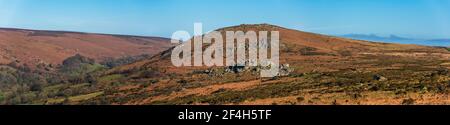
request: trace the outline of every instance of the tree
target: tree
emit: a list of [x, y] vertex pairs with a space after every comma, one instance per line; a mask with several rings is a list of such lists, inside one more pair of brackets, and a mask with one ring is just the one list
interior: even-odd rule
[[30, 88], [31, 91], [41, 91], [42, 89], [42, 85], [38, 83], [35, 83], [31, 85]]

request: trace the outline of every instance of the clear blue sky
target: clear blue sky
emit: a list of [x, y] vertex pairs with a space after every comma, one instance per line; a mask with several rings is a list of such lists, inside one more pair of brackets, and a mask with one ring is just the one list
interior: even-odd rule
[[450, 38], [450, 0], [0, 0], [0, 27], [7, 27], [52, 30], [63, 30], [104, 33], [123, 34], [170, 37], [175, 30], [182, 30], [193, 31], [193, 22], [202, 22], [206, 31], [226, 26], [242, 24], [268, 23], [295, 29], [319, 33], [336, 35], [353, 33], [387, 35], [392, 34], [415, 38]]

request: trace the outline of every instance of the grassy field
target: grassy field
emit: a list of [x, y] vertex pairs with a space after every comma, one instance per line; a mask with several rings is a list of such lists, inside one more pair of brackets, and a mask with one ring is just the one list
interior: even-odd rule
[[82, 95], [74, 96], [66, 98], [54, 98], [46, 100], [46, 104], [59, 104], [68, 103], [66, 104], [74, 103], [85, 100], [88, 100], [104, 94], [104, 92], [93, 92], [95, 93], [91, 93]]

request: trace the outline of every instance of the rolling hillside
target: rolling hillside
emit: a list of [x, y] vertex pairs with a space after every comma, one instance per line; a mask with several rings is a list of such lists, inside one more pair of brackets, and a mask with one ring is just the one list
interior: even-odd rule
[[[280, 58], [282, 75], [272, 78], [260, 78], [258, 67], [173, 67], [170, 58], [172, 47], [151, 57], [135, 62], [110, 68], [97, 64], [90, 59], [79, 55], [72, 57], [65, 61], [67, 65], [60, 74], [68, 74], [62, 76], [61, 83], [51, 81], [39, 86], [32, 84], [28, 87], [16, 86], [7, 86], [0, 95], [4, 95], [4, 104], [88, 104], [107, 105], [111, 104], [130, 105], [158, 105], [162, 104], [179, 105], [245, 105], [252, 104], [275, 105], [293, 105], [316, 104], [336, 105], [343, 104], [438, 104], [450, 104], [450, 99], [447, 95], [450, 91], [450, 52], [447, 48], [385, 43], [355, 40], [300, 31], [267, 24], [257, 24], [253, 25], [242, 25], [223, 28], [216, 30], [221, 32], [228, 31], [280, 31]], [[96, 36], [87, 35], [81, 39], [86, 39]], [[90, 56], [96, 59], [102, 59], [97, 56]], [[10, 69], [6, 72], [15, 72]], [[3, 75], [7, 78], [12, 75]], [[114, 36], [102, 36], [110, 38]]]
[[47, 64], [61, 64], [63, 60], [76, 54], [80, 54], [99, 61], [109, 58], [118, 58], [128, 56], [133, 56], [145, 54], [153, 55], [167, 49], [172, 46], [169, 39], [157, 37], [144, 37], [136, 36], [114, 35], [83, 33], [74, 32], [52, 31], [27, 30], [21, 29], [8, 29], [2, 28], [0, 31], [0, 64], [8, 64], [12, 62], [15, 62], [31, 66], [42, 63]]
[[[289, 75], [269, 79], [259, 78], [258, 72], [253, 69], [244, 70], [236, 72], [230, 72], [227, 67], [187, 67], [177, 68], [172, 66], [170, 60], [171, 50], [164, 51], [151, 59], [141, 61], [112, 69], [104, 73], [100, 78], [110, 78], [101, 84], [107, 86], [111, 84], [119, 85], [115, 87], [108, 87], [104, 95], [83, 102], [80, 104], [269, 104], [399, 104], [446, 104], [450, 102], [435, 100], [447, 96], [438, 93], [443, 93], [448, 91], [445, 87], [450, 81], [450, 52], [444, 48], [440, 48], [412, 45], [381, 43], [348, 39], [311, 33], [294, 30], [267, 24], [259, 24], [255, 25], [242, 25], [218, 29], [217, 31], [280, 31], [281, 51], [280, 59], [281, 63], [290, 65], [287, 70]], [[418, 93], [427, 91], [424, 95], [419, 98]]]
[[[257, 24], [253, 25], [242, 25], [223, 28], [216, 30], [223, 33], [226, 31], [280, 31], [280, 62], [295, 65], [305, 65], [303, 64], [299, 64], [298, 60], [330, 59], [340, 59], [373, 55], [395, 55], [404, 57], [411, 56], [423, 57], [427, 56], [425, 53], [433, 54], [439, 57], [443, 60], [449, 59], [449, 52], [444, 48], [402, 44], [382, 43], [348, 39], [344, 38], [304, 32], [267, 24]], [[117, 73], [121, 70], [128, 70], [131, 68], [151, 68], [156, 65], [161, 68], [162, 67], [176, 70], [177, 68], [172, 66], [170, 59], [171, 49], [170, 49], [155, 55], [156, 56], [151, 59], [138, 62], [111, 70], [111, 71], [118, 70]], [[321, 67], [310, 67], [314, 69]], [[194, 67], [186, 67], [189, 68], [196, 68]]]

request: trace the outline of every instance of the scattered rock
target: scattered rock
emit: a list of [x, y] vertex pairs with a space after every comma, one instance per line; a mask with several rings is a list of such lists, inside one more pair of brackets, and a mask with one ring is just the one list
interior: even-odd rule
[[237, 66], [230, 66], [225, 69], [225, 72], [230, 73], [240, 73], [246, 71], [245, 69], [249, 69], [245, 67], [247, 66], [241, 66], [235, 65]]
[[292, 69], [291, 69], [289, 64], [283, 64], [280, 66], [279, 75], [280, 76], [288, 76], [292, 71]]
[[385, 81], [389, 80], [385, 77], [380, 75], [377, 75], [373, 76], [373, 79], [379, 81]]

